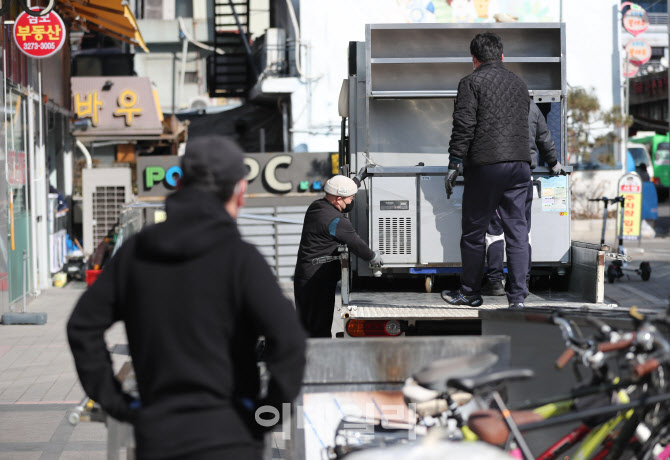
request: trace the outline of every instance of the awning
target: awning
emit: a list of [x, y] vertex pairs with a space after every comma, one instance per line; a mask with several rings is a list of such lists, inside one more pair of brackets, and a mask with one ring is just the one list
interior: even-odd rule
[[78, 25], [82, 30], [90, 29], [142, 48], [145, 52], [149, 52], [140, 32], [135, 18], [128, 6], [121, 0], [58, 0], [57, 11], [70, 21], [74, 27]]

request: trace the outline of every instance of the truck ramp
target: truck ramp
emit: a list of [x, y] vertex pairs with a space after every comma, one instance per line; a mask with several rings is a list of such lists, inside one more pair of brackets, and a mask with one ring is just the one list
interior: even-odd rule
[[[474, 319], [478, 318], [481, 311], [507, 309], [508, 303], [506, 296], [484, 296], [484, 303], [481, 307], [450, 306], [442, 299], [439, 293], [405, 292], [357, 292], [351, 294], [349, 305], [343, 305], [340, 309], [341, 319], [400, 319], [405, 320]], [[572, 311], [606, 311], [616, 308], [616, 304], [596, 304], [584, 301], [581, 295], [571, 292], [556, 292], [549, 291], [530, 294], [526, 300], [525, 306], [535, 308], [565, 309]]]

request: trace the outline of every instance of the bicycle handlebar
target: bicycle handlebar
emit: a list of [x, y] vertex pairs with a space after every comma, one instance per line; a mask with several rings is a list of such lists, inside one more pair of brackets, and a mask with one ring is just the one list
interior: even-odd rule
[[626, 200], [624, 196], [618, 196], [614, 198], [600, 197], [602, 198], [596, 198], [586, 199], [589, 201], [593, 202], [597, 202], [601, 201], [607, 204], [612, 203], [618, 203], [618, 202], [622, 203]]
[[660, 366], [660, 362], [655, 358], [651, 358], [643, 363], [639, 364], [634, 367], [634, 372], [635, 376], [639, 378], [649, 374], [650, 373], [655, 370]]
[[598, 345], [598, 351], [605, 352], [615, 351], [622, 350], [626, 349], [632, 346], [634, 342], [634, 338], [629, 338], [631, 339], [626, 339], [620, 340], [616, 342], [608, 342], [602, 343]]
[[[631, 339], [618, 340], [617, 342], [606, 342], [598, 345], [597, 350], [604, 353], [626, 349], [632, 346], [634, 341], [632, 337]], [[558, 358], [555, 363], [555, 367], [560, 370], [565, 367], [576, 354], [574, 348], [568, 347]]]
[[556, 361], [555, 363], [555, 367], [560, 370], [561, 369], [567, 365], [570, 360], [575, 356], [575, 351], [571, 348], [566, 348], [566, 349], [559, 357]]
[[551, 315], [551, 322], [554, 324], [559, 326], [563, 335], [565, 341], [568, 346], [577, 346], [581, 348], [585, 348], [589, 346], [589, 341], [583, 338], [576, 335], [572, 326], [569, 321], [557, 314]]

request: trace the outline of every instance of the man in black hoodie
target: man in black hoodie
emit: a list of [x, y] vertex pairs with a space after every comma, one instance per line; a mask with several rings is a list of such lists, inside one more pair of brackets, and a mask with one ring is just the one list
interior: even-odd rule
[[[68, 337], [81, 383], [86, 393], [113, 417], [134, 424], [138, 459], [261, 459], [263, 428], [255, 422], [255, 410], [262, 405], [279, 406], [294, 399], [299, 392], [305, 363], [305, 335], [290, 301], [285, 298], [264, 259], [254, 246], [242, 241], [235, 222], [247, 186], [243, 153], [237, 145], [223, 137], [207, 136], [189, 141], [182, 162], [181, 188], [166, 199], [167, 221], [145, 229], [127, 241], [110, 261], [96, 282], [82, 295], [67, 325]], [[124, 393], [114, 375], [103, 333], [116, 321], [124, 321], [139, 392], [139, 402]], [[265, 336], [265, 360], [271, 376], [266, 399], [259, 400], [259, 381], [256, 358], [256, 344], [259, 336]]]

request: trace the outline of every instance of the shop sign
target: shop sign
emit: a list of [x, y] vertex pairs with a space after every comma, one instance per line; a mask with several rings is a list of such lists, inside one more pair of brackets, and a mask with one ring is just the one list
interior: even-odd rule
[[154, 93], [149, 78], [145, 77], [72, 77], [71, 82], [73, 99], [72, 106], [77, 118], [90, 120], [90, 127], [85, 131], [74, 132], [79, 136], [112, 135], [126, 136], [139, 135], [156, 135], [161, 134], [163, 130]]
[[[25, 11], [19, 14], [14, 23], [13, 32], [14, 41], [21, 52], [32, 58], [48, 58], [58, 53], [64, 44], [66, 39], [66, 29], [63, 21], [57, 13], [53, 10], [43, 16], [35, 17], [27, 14]], [[37, 11], [43, 9], [40, 7], [33, 7], [31, 11]]]
[[[250, 198], [261, 198], [277, 196], [297, 196], [312, 192], [322, 192], [325, 181], [337, 172], [337, 163], [338, 153], [250, 153], [245, 156], [245, 163], [249, 170], [246, 178], [249, 182], [247, 193]], [[163, 197], [177, 189], [182, 173], [179, 156], [140, 156], [137, 160], [137, 181], [139, 197]]]
[[656, 78], [643, 81], [637, 81], [633, 83], [633, 94], [645, 94], [650, 97], [661, 96], [667, 91], [668, 80], [667, 76], [662, 78]]
[[637, 4], [632, 4], [623, 17], [623, 28], [634, 36], [637, 36], [646, 31], [649, 27], [649, 19], [645, 10]]
[[618, 220], [617, 233], [621, 232], [621, 219], [623, 219], [623, 229], [622, 233], [623, 239], [630, 240], [638, 240], [640, 236], [642, 199], [642, 181], [637, 173], [631, 172], [621, 177], [618, 184], [619, 195], [624, 197], [624, 203], [620, 206]]
[[635, 76], [639, 70], [639, 67], [635, 65], [631, 62], [629, 61], [627, 64], [626, 59], [623, 59], [622, 66], [622, 74], [624, 77], [631, 78]]
[[639, 67], [649, 61], [652, 55], [652, 49], [650, 45], [646, 40], [637, 38], [630, 41], [626, 46], [626, 50], [628, 54], [628, 57], [631, 63]]

